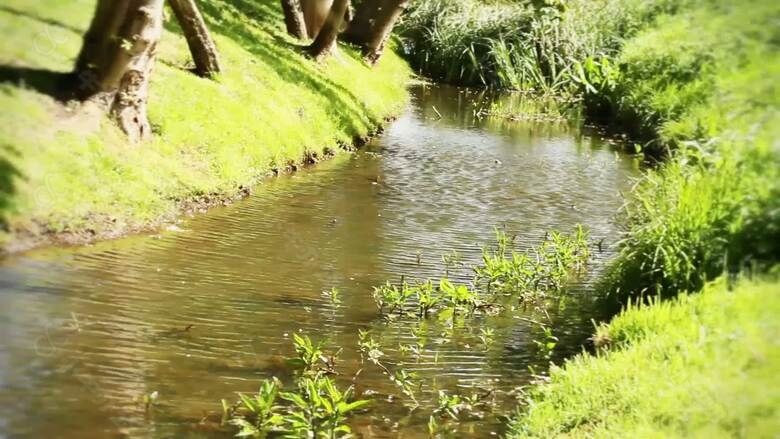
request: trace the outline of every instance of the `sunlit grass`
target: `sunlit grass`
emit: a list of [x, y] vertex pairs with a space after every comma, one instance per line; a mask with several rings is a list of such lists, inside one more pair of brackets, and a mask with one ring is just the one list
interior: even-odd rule
[[[136, 146], [128, 145], [115, 127], [105, 119], [74, 114], [47, 96], [19, 83], [0, 83], [0, 144], [3, 155], [22, 176], [15, 179], [3, 213], [12, 232], [19, 234], [92, 230], [99, 233], [125, 230], [177, 214], [180, 204], [199, 196], [228, 197], [264, 178], [271, 170], [284, 168], [313, 154], [320, 156], [369, 133], [387, 117], [399, 113], [405, 104], [408, 67], [390, 50], [374, 70], [365, 66], [353, 50], [345, 47], [321, 66], [303, 56], [298, 43], [286, 35], [278, 2], [225, 0], [201, 3], [222, 59], [225, 71], [215, 82], [199, 78], [186, 70], [192, 66], [186, 44], [172, 21], [167, 22], [151, 86], [149, 116], [156, 138], [150, 143]], [[66, 72], [70, 70], [93, 11], [94, 1], [83, 0], [66, 4], [52, 0], [33, 3], [12, 0], [0, 8], [0, 29], [5, 37], [0, 44], [0, 65]]]
[[731, 291], [723, 281], [710, 285], [700, 294], [680, 296], [677, 300], [656, 303], [652, 306], [630, 307], [608, 325], [600, 327], [595, 339], [604, 349], [598, 356], [581, 355], [550, 371], [550, 382], [533, 388], [527, 395], [520, 415], [511, 424], [511, 437], [772, 437], [780, 428], [780, 388], [776, 384], [776, 374], [780, 367], [780, 352], [776, 339], [780, 326], [776, 317], [780, 309], [780, 283], [775, 281], [743, 282]]

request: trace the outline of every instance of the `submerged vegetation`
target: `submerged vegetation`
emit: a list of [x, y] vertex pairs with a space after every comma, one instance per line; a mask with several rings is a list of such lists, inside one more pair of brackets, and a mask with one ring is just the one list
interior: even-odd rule
[[[307, 335], [292, 333], [295, 356], [284, 361], [287, 370], [292, 372], [292, 382], [285, 383], [275, 377], [263, 381], [258, 392], [251, 395], [240, 394], [237, 402], [231, 404], [223, 400], [222, 426], [229, 425], [238, 430], [238, 436], [266, 437], [346, 437], [351, 431], [348, 419], [354, 412], [361, 412], [383, 397], [407, 408], [409, 417], [416, 412], [426, 420], [430, 437], [447, 437], [458, 432], [462, 422], [478, 420], [513, 402], [515, 398], [511, 392], [500, 390], [490, 383], [481, 383], [466, 391], [462, 388], [428, 383], [425, 389], [419, 376], [406, 367], [432, 355], [437, 364], [438, 346], [467, 338], [467, 348], [475, 351], [488, 350], [497, 336], [488, 319], [478, 324], [477, 319], [499, 318], [499, 313], [514, 319], [527, 319], [529, 324], [540, 328], [538, 339], [534, 341], [541, 364], [549, 361], [557, 340], [553, 332], [548, 312], [563, 293], [566, 279], [581, 273], [589, 254], [587, 233], [579, 226], [572, 234], [551, 233], [538, 245], [521, 252], [515, 249], [513, 238], [497, 229], [495, 247], [483, 249], [483, 265], [454, 269], [461, 257], [451, 253], [442, 258], [447, 276], [466, 270], [471, 270], [474, 280], [470, 285], [456, 284], [445, 276], [436, 282], [429, 280], [411, 285], [403, 281], [398, 286], [388, 283], [374, 289], [374, 296], [385, 325], [395, 329], [403, 318], [411, 320], [412, 343], [392, 346], [392, 336], [386, 338], [370, 330], [358, 330], [357, 350], [360, 362], [341, 364], [340, 357], [346, 347], [331, 348], [325, 340], [314, 341]], [[397, 394], [380, 394], [361, 385], [361, 375], [371, 367], [383, 375]], [[330, 306], [341, 306], [333, 289], [323, 296]], [[529, 310], [537, 310], [547, 321], [528, 320]], [[342, 391], [338, 383], [348, 381], [351, 385]], [[355, 387], [364, 387], [361, 394], [355, 395]]]
[[240, 394], [240, 400], [232, 405], [223, 400], [223, 419], [239, 428], [238, 437], [266, 437], [271, 434], [288, 437], [335, 438], [348, 436], [352, 431], [345, 421], [352, 413], [366, 407], [371, 401], [353, 398], [353, 386], [341, 391], [329, 375], [335, 374], [335, 364], [338, 358], [338, 353], [324, 354], [324, 342], [314, 342], [307, 336], [294, 335], [294, 344], [297, 357], [288, 360], [297, 370], [294, 384], [291, 391], [283, 391], [281, 382], [276, 378], [264, 380], [258, 392], [253, 395]]
[[[453, 321], [460, 314], [468, 314], [502, 307], [506, 297], [513, 298], [520, 303], [537, 301], [561, 292], [566, 279], [585, 267], [589, 254], [588, 234], [579, 225], [573, 234], [565, 234], [554, 231], [547, 235], [541, 244], [519, 253], [513, 246], [515, 238], [500, 230], [496, 230], [496, 248], [484, 248], [480, 265], [473, 267], [473, 280], [470, 285], [454, 283], [446, 276], [437, 281], [427, 280], [410, 284], [402, 279], [400, 286], [389, 282], [374, 288], [373, 296], [381, 313], [389, 318], [394, 318], [394, 314], [414, 316], [423, 319], [437, 313], [439, 320]], [[443, 257], [448, 273], [453, 255]]]

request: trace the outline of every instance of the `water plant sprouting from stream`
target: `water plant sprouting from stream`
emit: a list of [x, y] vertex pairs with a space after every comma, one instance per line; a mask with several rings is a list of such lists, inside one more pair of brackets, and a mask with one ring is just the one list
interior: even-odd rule
[[448, 277], [456, 259], [450, 253], [443, 260], [445, 264], [445, 276], [438, 280], [407, 282], [403, 277], [398, 285], [389, 282], [374, 288], [373, 296], [381, 314], [390, 320], [404, 315], [423, 319], [437, 313], [440, 320], [452, 320], [458, 316], [499, 307], [502, 298], [509, 297], [525, 303], [561, 293], [567, 279], [585, 268], [589, 257], [588, 234], [581, 226], [577, 226], [573, 233], [567, 234], [554, 231], [547, 234], [541, 243], [521, 252], [514, 248], [514, 237], [496, 228], [496, 243], [494, 247], [483, 248], [481, 264], [473, 267], [473, 278], [470, 285], [455, 283]]
[[[403, 368], [406, 360], [418, 361], [431, 350], [426, 334], [429, 318], [434, 317], [432, 327], [443, 329], [435, 343], [448, 343], [460, 336], [467, 336], [469, 345], [487, 351], [496, 340], [496, 331], [488, 325], [475, 332], [462, 333], [464, 319], [478, 315], [491, 316], [506, 310], [527, 309], [514, 304], [533, 304], [533, 309], [547, 307], [545, 299], [561, 295], [568, 277], [585, 268], [589, 254], [587, 232], [579, 226], [571, 233], [548, 232], [540, 244], [521, 251], [516, 249], [514, 237], [497, 229], [495, 245], [483, 249], [481, 263], [471, 268], [472, 280], [466, 284], [449, 278], [455, 269], [465, 267], [459, 254], [451, 253], [442, 258], [446, 275], [440, 279], [409, 282], [402, 278], [399, 284], [389, 282], [374, 288], [374, 298], [385, 322], [389, 324], [406, 317], [418, 322], [419, 327], [412, 328], [413, 343], [399, 343], [397, 351], [402, 358], [388, 360], [385, 353], [387, 347], [368, 330], [359, 330], [358, 350], [361, 364], [351, 381], [356, 382], [365, 365], [377, 367], [396, 388], [402, 403], [409, 411], [430, 410], [428, 428], [433, 438], [457, 432], [459, 422], [479, 418], [496, 407], [497, 389], [487, 385], [477, 388], [471, 395], [436, 386], [423, 392], [423, 384], [415, 372]], [[314, 340], [304, 334], [293, 334], [294, 356], [286, 361], [295, 378], [286, 386], [276, 378], [264, 380], [256, 394], [244, 395], [232, 406], [223, 400], [224, 420], [239, 429], [239, 436], [263, 437], [272, 436], [327, 438], [346, 437], [352, 431], [347, 423], [350, 415], [368, 405], [370, 400], [353, 398], [354, 386], [341, 390], [334, 380], [341, 349], [330, 352], [325, 340]], [[549, 361], [557, 340], [547, 324], [534, 320], [532, 324], [541, 326], [543, 337], [534, 341], [542, 361]], [[334, 289], [323, 295], [329, 303], [338, 303], [338, 292]], [[548, 323], [551, 317], [543, 310]], [[434, 354], [434, 363], [438, 362], [438, 354]]]
[[590, 255], [588, 245], [588, 234], [581, 226], [577, 226], [573, 234], [564, 234], [554, 231], [547, 234], [541, 244], [523, 252], [519, 252], [514, 249], [514, 236], [510, 236], [500, 230], [496, 230], [496, 248], [483, 248], [482, 264], [474, 268], [476, 274], [475, 283], [489, 293], [497, 294], [518, 294], [521, 299], [529, 299], [550, 292], [559, 292], [569, 275], [584, 268]]
[[287, 437], [303, 437], [332, 439], [350, 436], [351, 430], [346, 421], [351, 414], [367, 406], [371, 401], [362, 399], [353, 399], [354, 388], [350, 386], [344, 390], [340, 389], [330, 376], [336, 374], [335, 367], [340, 351], [326, 354], [324, 341], [312, 341], [308, 336], [295, 334], [293, 339], [296, 356], [288, 360], [291, 367], [297, 370], [293, 389], [285, 391], [280, 380], [274, 377], [263, 381], [257, 393], [253, 395], [239, 394], [240, 400], [232, 406], [223, 400], [223, 418], [239, 429], [238, 436], [259, 438], [275, 435]]

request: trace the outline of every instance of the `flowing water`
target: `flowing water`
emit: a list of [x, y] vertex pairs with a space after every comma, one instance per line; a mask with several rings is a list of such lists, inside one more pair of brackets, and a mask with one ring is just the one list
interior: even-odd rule
[[[373, 410], [353, 420], [353, 428], [366, 437], [427, 437], [426, 423], [440, 388], [452, 393], [493, 392], [497, 414], [512, 407], [511, 390], [530, 381], [529, 365], [543, 369], [546, 362], [533, 342], [541, 330], [528, 320], [539, 318], [532, 310], [491, 318], [490, 325], [496, 328], [495, 342], [485, 348], [478, 337], [483, 316], [445, 335], [434, 322], [419, 329], [425, 348], [420, 355], [399, 351], [399, 344], [414, 344], [414, 322], [402, 320], [388, 324], [380, 318], [371, 296], [372, 286], [392, 280], [443, 276], [442, 253], [459, 251], [466, 267], [450, 273], [467, 281], [469, 264], [478, 263], [481, 245], [490, 244], [496, 226], [517, 234], [519, 248], [538, 244], [550, 228], [566, 231], [581, 223], [589, 229], [594, 242], [605, 240], [601, 252], [595, 249], [589, 272], [570, 289], [566, 305], [553, 310], [554, 334], [561, 339], [555, 358], [577, 351], [592, 328], [590, 318], [600, 313], [590, 284], [610, 254], [607, 247], [616, 237], [615, 215], [636, 165], [594, 136], [562, 124], [507, 122], [493, 119], [477, 120], [473, 114], [493, 99], [509, 99], [448, 87], [415, 87], [409, 110], [360, 153], [344, 154], [299, 173], [267, 180], [248, 199], [183, 221], [173, 230], [75, 249], [48, 249], [0, 260], [0, 436], [77, 438], [106, 437], [193, 437], [226, 436], [209, 421], [221, 412], [220, 399], [236, 400], [236, 392], [253, 392], [264, 377], [277, 376], [290, 382], [284, 358], [293, 354], [291, 336], [296, 330], [343, 348], [337, 380], [345, 385], [362, 366], [363, 371], [355, 382], [358, 393], [376, 392]], [[396, 387], [374, 367], [361, 363], [356, 348], [358, 329], [370, 329], [381, 341], [388, 365], [419, 373], [421, 407], [410, 415]], [[500, 430], [499, 418], [488, 412], [482, 420], [466, 420], [459, 428], [461, 437], [489, 437]], [[343, 302], [334, 305], [321, 293], [336, 286], [341, 292]], [[159, 403], [146, 411], [143, 396], [156, 391]]]

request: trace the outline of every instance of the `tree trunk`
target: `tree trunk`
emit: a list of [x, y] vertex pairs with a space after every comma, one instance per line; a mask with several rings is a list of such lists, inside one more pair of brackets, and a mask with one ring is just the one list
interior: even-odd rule
[[103, 104], [132, 143], [147, 139], [151, 134], [146, 108], [149, 79], [153, 68], [157, 46], [163, 32], [163, 10], [164, 0], [99, 0], [93, 21], [85, 37], [85, 42], [76, 65], [76, 75], [80, 81], [79, 94], [81, 98]]
[[307, 38], [307, 29], [302, 8], [298, 0], [281, 0], [282, 7], [284, 14], [286, 28], [288, 33], [294, 37], [301, 40]]
[[85, 34], [83, 44], [79, 55], [77, 59], [75, 71], [82, 72], [96, 68], [99, 63], [107, 57], [111, 46], [113, 37], [119, 34], [119, 29], [123, 22], [131, 2], [131, 0], [104, 1], [102, 0], [97, 4], [95, 13], [92, 20], [89, 28]]
[[309, 47], [309, 52], [315, 59], [319, 60], [325, 57], [332, 51], [337, 39], [340, 28], [344, 21], [349, 4], [349, 0], [334, 0], [325, 22], [313, 43]]
[[215, 44], [211, 36], [200, 12], [194, 0], [169, 0], [170, 5], [178, 22], [182, 29], [194, 61], [196, 68], [196, 73], [202, 77], [211, 77], [215, 74], [221, 71], [218, 55]]
[[333, 4], [333, 0], [300, 0], [302, 12], [303, 12], [307, 34], [309, 38], [313, 39], [317, 37], [326, 21]]
[[357, 8], [352, 21], [347, 29], [342, 36], [343, 40], [360, 46], [362, 47], [367, 40], [372, 29], [380, 7], [383, 0], [363, 0]]
[[361, 46], [363, 58], [372, 66], [376, 64], [381, 57], [387, 40], [395, 24], [408, 5], [409, 0], [365, 0], [356, 13], [355, 18], [345, 33], [345, 40]]

